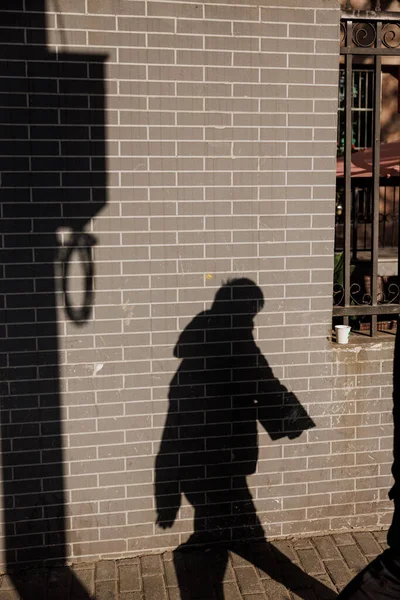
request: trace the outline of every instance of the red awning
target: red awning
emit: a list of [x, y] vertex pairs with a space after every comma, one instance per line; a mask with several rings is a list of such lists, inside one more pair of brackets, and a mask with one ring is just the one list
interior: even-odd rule
[[[400, 176], [400, 142], [393, 142], [380, 145], [380, 177]], [[351, 177], [372, 177], [372, 148], [353, 153], [351, 157]], [[344, 177], [344, 156], [337, 159], [336, 177]]]

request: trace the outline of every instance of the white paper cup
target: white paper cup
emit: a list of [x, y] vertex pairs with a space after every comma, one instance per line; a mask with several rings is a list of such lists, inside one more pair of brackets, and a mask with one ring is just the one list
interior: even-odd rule
[[351, 327], [346, 325], [336, 325], [335, 327], [336, 335], [336, 339], [337, 343], [342, 344], [346, 344], [348, 343], [351, 329]]

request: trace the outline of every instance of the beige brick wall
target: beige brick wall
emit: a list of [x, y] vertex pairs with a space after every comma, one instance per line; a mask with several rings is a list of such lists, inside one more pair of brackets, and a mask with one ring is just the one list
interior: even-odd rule
[[[193, 529], [193, 509], [185, 498], [174, 526], [166, 531], [155, 525], [154, 469], [166, 418], [171, 382], [181, 362], [172, 352], [180, 334], [196, 315], [209, 308], [219, 287], [230, 278], [248, 277], [260, 287], [266, 304], [255, 320], [254, 338], [277, 379], [297, 397], [316, 425], [295, 439], [272, 440], [260, 426], [258, 467], [247, 479], [265, 534], [276, 536], [306, 532], [380, 525], [390, 518], [387, 495], [391, 457], [390, 393], [392, 348], [391, 343], [336, 351], [328, 340], [331, 325], [339, 12], [334, 0], [284, 0], [259, 7], [255, 2], [171, 2], [144, 0], [74, 0], [46, 3], [45, 20], [42, 4], [14, 0], [0, 7], [2, 43], [0, 128], [2, 132], [2, 239], [5, 255], [3, 299], [5, 312], [3, 366], [3, 490], [9, 563], [31, 559], [32, 552], [48, 560], [50, 546], [69, 559], [128, 554], [176, 546], [188, 539]], [[91, 317], [73, 323], [64, 309], [60, 243], [62, 227], [82, 228], [93, 236], [94, 288]], [[82, 302], [82, 271], [74, 251], [67, 279], [73, 303]]]

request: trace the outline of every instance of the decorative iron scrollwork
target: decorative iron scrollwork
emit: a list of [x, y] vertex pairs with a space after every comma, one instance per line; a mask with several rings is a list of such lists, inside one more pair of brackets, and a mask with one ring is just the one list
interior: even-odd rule
[[395, 215], [391, 213], [379, 213], [379, 223], [390, 223], [394, 222], [395, 218]]
[[346, 18], [342, 19], [340, 23], [340, 47], [348, 47], [352, 46], [360, 49], [375, 48], [380, 49], [382, 54], [386, 54], [388, 50], [396, 50], [400, 48], [400, 19], [397, 21], [389, 19], [385, 19], [385, 13], [382, 13], [382, 18], [376, 13], [380, 13], [380, 6], [378, 3], [374, 12], [374, 17], [369, 18], [366, 16], [360, 17], [359, 11], [346, 7], [346, 11], [353, 15], [354, 20], [351, 29], [351, 39], [349, 39], [348, 31], [348, 24]]
[[388, 286], [387, 290], [378, 292], [378, 299], [377, 297], [378, 304], [397, 304], [400, 294], [400, 290], [399, 285], [395, 284], [396, 283], [392, 283]]
[[360, 305], [372, 305], [372, 298], [370, 294], [366, 291], [362, 289], [361, 285], [358, 283], [353, 283], [350, 287], [350, 300], [351, 304]]
[[[352, 305], [372, 305], [372, 300], [370, 294], [362, 290], [361, 286], [357, 283], [353, 283], [350, 287], [350, 301]], [[344, 287], [336, 282], [333, 287], [333, 306], [338, 306], [342, 305], [344, 298]]]
[[334, 283], [333, 288], [333, 306], [341, 306], [344, 299], [344, 287], [337, 283]]
[[[381, 305], [394, 304], [398, 303], [400, 296], [400, 286], [396, 283], [392, 282], [385, 286], [381, 286], [377, 293], [377, 304]], [[359, 283], [356, 282], [350, 285], [350, 301], [351, 305], [361, 306], [364, 305], [373, 305], [371, 294], [363, 288]], [[333, 306], [341, 306], [344, 299], [344, 287], [336, 282], [333, 287]]]
[[400, 22], [389, 22], [384, 25], [382, 29], [381, 37], [381, 41], [383, 45], [387, 48], [394, 49], [398, 48], [400, 45]]
[[377, 39], [376, 24], [369, 22], [360, 22], [355, 24], [353, 28], [352, 39], [354, 45], [361, 48], [365, 48], [374, 47]]
[[333, 306], [340, 306], [342, 303], [344, 299], [344, 287], [337, 283], [334, 283], [333, 288]]
[[346, 42], [346, 23], [342, 21], [340, 23], [340, 46], [344, 46]]

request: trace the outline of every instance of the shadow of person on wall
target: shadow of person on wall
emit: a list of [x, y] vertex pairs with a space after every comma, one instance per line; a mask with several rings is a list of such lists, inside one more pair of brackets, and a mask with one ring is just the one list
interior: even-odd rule
[[[1, 222], [0, 241], [2, 259], [0, 297], [2, 342], [0, 352], [2, 511], [6, 568], [21, 600], [35, 600], [46, 597], [46, 577], [50, 586], [57, 584], [56, 596], [60, 600], [71, 591], [72, 597], [89, 598], [90, 594], [71, 572], [58, 576], [59, 570], [34, 572], [21, 575], [21, 570], [33, 565], [50, 567], [63, 565], [73, 552], [78, 553], [80, 548], [68, 546], [66, 534], [68, 496], [65, 489], [60, 369], [61, 355], [60, 350], [57, 296], [65, 295], [66, 323], [69, 319], [80, 325], [90, 317], [93, 292], [92, 247], [96, 240], [84, 230], [106, 204], [104, 55], [63, 51], [60, 47], [53, 53], [47, 46], [46, 19], [57, 26], [55, 14], [46, 15], [46, 1], [2, 0], [0, 7], [1, 34], [0, 149], [1, 190], [0, 199]], [[72, 303], [72, 281], [77, 279], [70, 276], [70, 266], [77, 254], [84, 271], [84, 298], [81, 307]], [[63, 247], [59, 245], [59, 229], [70, 230], [69, 239]], [[72, 532], [68, 542], [78, 545], [83, 532]]]
[[155, 468], [155, 490], [157, 510], [157, 522], [161, 528], [170, 528], [176, 521], [183, 494], [194, 508], [194, 531], [189, 540], [174, 551], [174, 562], [182, 600], [194, 598], [223, 599], [223, 582], [230, 550], [248, 560], [275, 580], [283, 581], [302, 598], [314, 598], [313, 589], [319, 598], [334, 598], [335, 594], [305, 573], [265, 540], [264, 533], [245, 479], [256, 471], [258, 456], [258, 422], [267, 431], [271, 439], [294, 438], [315, 425], [293, 393], [289, 392], [276, 378], [253, 338], [254, 318], [264, 305], [262, 291], [253, 281], [243, 278], [229, 281], [218, 290], [211, 309], [198, 314], [181, 334], [173, 354], [182, 361], [170, 384], [168, 413]]

